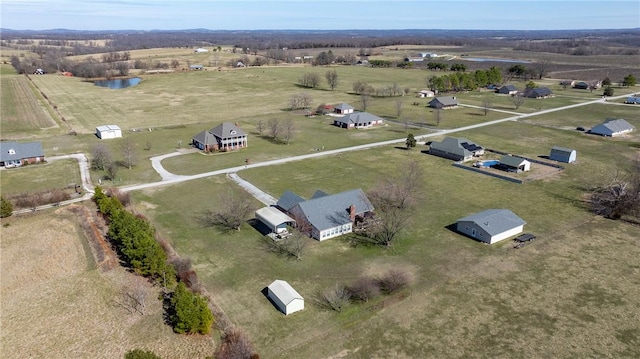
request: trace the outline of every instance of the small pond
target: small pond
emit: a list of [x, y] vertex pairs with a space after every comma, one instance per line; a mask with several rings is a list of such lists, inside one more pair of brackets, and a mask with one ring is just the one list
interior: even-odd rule
[[111, 89], [120, 89], [129, 87], [134, 86], [140, 83], [142, 79], [137, 77], [131, 78], [118, 79], [106, 80], [99, 80], [95, 81], [95, 86], [107, 87]]
[[485, 58], [467, 57], [463, 57], [463, 59], [465, 59], [469, 61], [480, 62], [496, 62], [517, 63], [531, 63], [531, 61], [525, 60], [512, 59], [498, 58]]

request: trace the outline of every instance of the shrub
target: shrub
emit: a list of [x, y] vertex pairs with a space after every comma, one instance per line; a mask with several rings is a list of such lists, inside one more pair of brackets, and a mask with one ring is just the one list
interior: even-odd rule
[[125, 359], [160, 359], [162, 358], [151, 351], [144, 351], [140, 349], [135, 349], [129, 351], [125, 353], [124, 358]]
[[326, 308], [340, 312], [348, 305], [351, 298], [351, 295], [348, 289], [341, 285], [337, 284], [334, 287], [324, 291], [325, 292], [318, 293], [317, 298], [318, 304]]
[[392, 269], [384, 275], [378, 279], [378, 284], [380, 289], [386, 294], [390, 294], [395, 292], [401, 289], [409, 284], [411, 279], [408, 273], [402, 270], [396, 269]]
[[176, 333], [183, 334], [208, 334], [214, 321], [213, 316], [209, 308], [206, 300], [201, 296], [193, 293], [188, 290], [183, 282], [179, 282], [171, 299], [173, 311], [172, 319], [173, 329]]
[[380, 294], [380, 289], [376, 280], [372, 278], [368, 277], [361, 277], [347, 289], [349, 293], [352, 298], [363, 302], [367, 302]]
[[245, 333], [237, 329], [231, 329], [225, 333], [221, 344], [213, 356], [218, 359], [258, 359], [259, 357], [253, 350], [250, 341]]
[[0, 196], [0, 218], [5, 218], [11, 216], [13, 213], [13, 204], [2, 196], [1, 198]]

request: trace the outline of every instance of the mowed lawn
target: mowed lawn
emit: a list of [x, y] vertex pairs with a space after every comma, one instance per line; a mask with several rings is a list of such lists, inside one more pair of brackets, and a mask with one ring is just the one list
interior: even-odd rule
[[59, 127], [49, 112], [47, 105], [42, 97], [26, 77], [21, 75], [3, 74], [0, 80], [1, 93], [0, 110], [0, 115], [3, 134], [14, 133], [31, 136], [38, 135], [41, 130], [55, 128]]
[[[352, 247], [346, 237], [322, 242], [310, 241], [301, 261], [290, 260], [264, 250], [260, 234], [247, 224], [238, 233], [203, 226], [200, 219], [205, 210], [226, 205], [218, 201], [219, 192], [240, 190], [223, 177], [215, 177], [135, 194], [139, 209], [152, 218], [160, 234], [170, 239], [180, 254], [192, 258], [201, 280], [228, 316], [248, 333], [262, 357], [356, 357], [360, 358], [417, 357], [583, 357], [592, 355], [630, 358], [640, 355], [637, 339], [640, 329], [636, 308], [640, 305], [637, 226], [592, 217], [582, 200], [585, 189], [613, 166], [630, 163], [618, 154], [632, 149], [626, 141], [595, 141], [578, 133], [521, 123], [507, 123], [460, 134], [485, 146], [528, 156], [547, 155], [551, 144], [569, 144], [578, 149], [579, 162], [554, 177], [519, 185], [454, 168], [450, 161], [420, 153], [425, 147], [410, 151], [386, 147], [278, 166], [248, 170], [238, 173], [276, 198], [289, 189], [308, 199], [317, 188], [330, 193], [356, 188], [370, 189], [379, 179], [395, 175], [398, 164], [416, 159], [425, 171], [422, 186], [426, 194], [411, 217], [410, 226], [390, 248]], [[390, 298], [382, 308], [377, 301], [369, 305], [353, 305], [342, 313], [327, 311], [313, 303], [314, 294], [338, 284], [348, 284], [362, 275], [377, 275], [391, 268], [401, 268], [412, 274], [415, 280], [405, 297]], [[508, 241], [487, 247], [447, 229], [458, 218], [490, 208], [508, 208], [528, 222], [524, 230], [537, 234], [540, 239], [518, 250]], [[281, 315], [259, 292], [276, 278], [289, 281], [306, 299], [305, 311], [288, 317]]]

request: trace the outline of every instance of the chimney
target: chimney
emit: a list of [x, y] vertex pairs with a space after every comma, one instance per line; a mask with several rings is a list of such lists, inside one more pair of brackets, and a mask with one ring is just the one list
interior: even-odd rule
[[349, 208], [350, 218], [350, 219], [352, 223], [355, 222], [356, 210], [356, 209], [355, 205], [351, 204]]

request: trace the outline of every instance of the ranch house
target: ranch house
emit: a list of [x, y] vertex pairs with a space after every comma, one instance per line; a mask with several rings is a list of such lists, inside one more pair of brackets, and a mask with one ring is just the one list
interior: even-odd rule
[[345, 115], [345, 116], [336, 118], [334, 121], [334, 125], [338, 127], [349, 129], [355, 128], [359, 129], [372, 127], [380, 125], [383, 123], [383, 119], [372, 114], [365, 112], [353, 112]]
[[29, 164], [38, 163], [44, 161], [45, 156], [40, 142], [34, 142], [22, 143], [7, 141], [0, 141], [0, 167], [7, 168], [19, 167], [25, 164]]
[[428, 105], [429, 107], [439, 109], [448, 109], [458, 107], [459, 103], [455, 96], [447, 96], [443, 97], [437, 97], [430, 101]]
[[476, 157], [484, 155], [484, 148], [481, 146], [465, 138], [446, 137], [442, 142], [432, 142], [428, 153], [437, 156], [458, 161], [468, 161]]
[[509, 210], [505, 209], [491, 209], [458, 219], [456, 223], [456, 230], [461, 233], [466, 235], [476, 240], [490, 244], [492, 244], [523, 232], [523, 229], [526, 222]]

